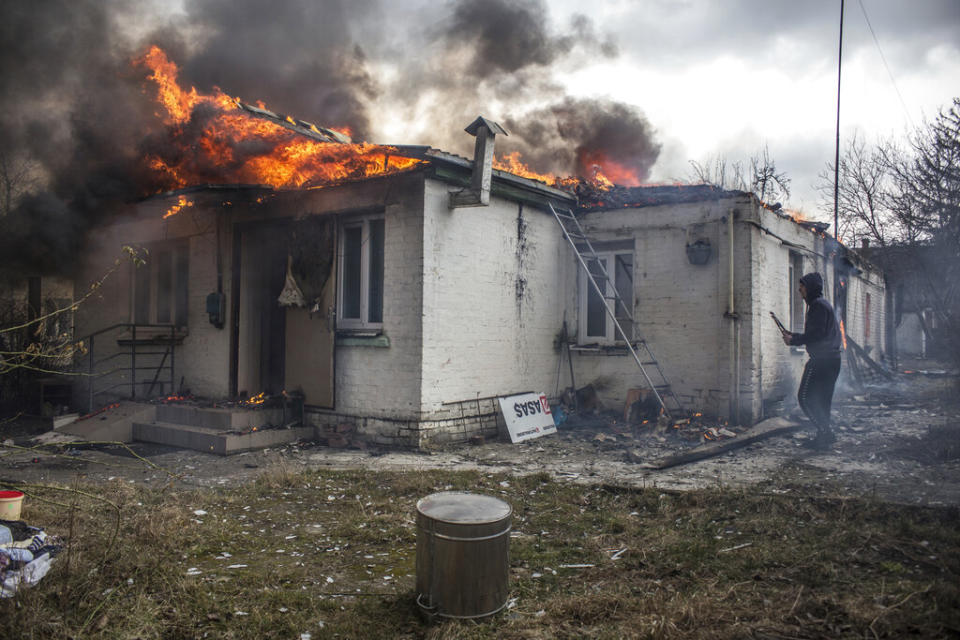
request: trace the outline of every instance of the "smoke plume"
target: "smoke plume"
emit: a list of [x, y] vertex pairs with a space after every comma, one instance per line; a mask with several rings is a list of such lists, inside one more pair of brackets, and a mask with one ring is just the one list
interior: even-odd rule
[[[329, 127], [348, 127], [355, 140], [404, 144], [425, 144], [469, 156], [473, 141], [462, 129], [479, 114], [501, 122], [510, 132], [499, 150], [522, 152], [524, 161], [537, 171], [590, 176], [595, 164], [616, 163], [643, 179], [660, 152], [651, 127], [637, 108], [607, 100], [571, 99], [557, 79], [585, 62], [618, 56], [616, 43], [583, 15], [575, 15], [563, 24], [554, 24], [543, 0], [458, 0], [444, 5], [388, 3], [377, 0], [293, 0], [276, 4], [255, 0], [184, 0], [182, 12], [165, 3], [133, 0], [48, 0], [0, 3], [0, 185], [1, 241], [5, 267], [32, 272], [64, 272], [77, 259], [89, 230], [132, 202], [165, 187], [143, 159], [172, 153], [171, 131], [160, 123], [145, 69], [132, 64], [151, 45], [160, 45], [180, 68], [180, 84], [209, 94], [215, 87], [250, 104], [261, 100], [271, 110]], [[174, 135], [187, 136], [202, 127], [208, 115], [200, 106]], [[217, 166], [199, 172], [210, 182], [218, 181]], [[404, 127], [387, 127], [387, 112]]]

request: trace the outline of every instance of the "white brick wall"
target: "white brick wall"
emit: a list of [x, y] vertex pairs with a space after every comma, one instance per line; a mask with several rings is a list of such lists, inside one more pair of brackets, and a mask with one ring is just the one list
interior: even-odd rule
[[567, 272], [565, 243], [552, 215], [539, 209], [493, 197], [489, 207], [448, 209], [448, 185], [435, 181], [426, 182], [424, 242], [423, 375], [422, 409], [424, 416], [437, 417], [459, 414], [460, 408], [449, 403], [530, 390], [554, 393], [559, 353], [553, 347], [562, 325]]
[[[647, 339], [685, 408], [731, 419], [730, 321], [727, 317], [729, 281], [729, 239], [725, 216], [734, 207], [734, 302], [739, 325], [740, 419], [745, 424], [794, 406], [796, 386], [806, 357], [804, 351], [786, 347], [768, 313], [773, 310], [784, 322], [789, 322], [789, 298], [797, 283], [788, 280], [791, 249], [803, 255], [803, 272], [820, 271], [826, 282], [825, 296], [832, 300], [833, 269], [826, 238], [758, 205], [751, 198], [743, 197], [700, 203], [593, 212], [585, 218], [589, 236], [602, 241], [635, 237], [635, 284], [637, 333]], [[628, 387], [646, 385], [631, 357], [581, 353], [575, 357], [577, 385], [599, 380], [600, 394], [610, 408], [620, 409]], [[883, 281], [878, 273], [865, 271], [861, 278], [850, 278], [858, 300], [847, 304], [851, 325], [862, 327], [862, 291], [871, 290], [871, 343], [878, 349], [883, 343]], [[713, 249], [709, 263], [700, 267], [689, 264], [683, 247], [701, 237], [709, 240]]]
[[[728, 321], [723, 316], [727, 309], [728, 249], [726, 226], [722, 220], [735, 200], [612, 210], [588, 214], [584, 221], [589, 237], [602, 241], [635, 237], [635, 300], [636, 336], [645, 338], [686, 410], [725, 415], [728, 409]], [[622, 410], [627, 388], [648, 386], [631, 356], [584, 354], [575, 355], [577, 386], [599, 380], [603, 388], [600, 393], [609, 408]], [[708, 239], [713, 250], [707, 265], [692, 265], [687, 258], [686, 245], [700, 239]], [[734, 303], [741, 309], [745, 303], [744, 291], [749, 287], [739, 286]], [[746, 241], [740, 237], [737, 254], [745, 255]]]
[[[429, 441], [462, 440], [475, 433], [496, 434], [496, 407], [488, 400], [477, 410], [476, 399], [530, 390], [553, 395], [558, 383], [558, 339], [564, 319], [572, 336], [578, 331], [578, 265], [550, 212], [494, 196], [489, 207], [449, 209], [449, 184], [416, 173], [277, 197], [274, 210], [236, 207], [221, 229], [225, 293], [231, 293], [231, 225], [233, 219], [330, 213], [348, 217], [353, 212], [383, 209], [385, 220], [384, 332], [390, 347], [337, 346], [335, 370], [335, 409], [310, 411], [313, 424], [352, 422], [372, 442], [419, 446]], [[646, 338], [686, 409], [724, 417], [730, 416], [730, 323], [727, 312], [729, 238], [726, 217], [734, 209], [735, 308], [739, 318], [741, 422], [792, 406], [796, 382], [805, 357], [784, 346], [768, 314], [771, 310], [787, 321], [790, 293], [797, 285], [788, 281], [790, 244], [804, 247], [803, 272], [818, 270], [832, 283], [824, 239], [742, 196], [707, 202], [593, 212], [582, 218], [591, 239], [635, 243], [634, 274], [636, 333]], [[190, 244], [189, 335], [177, 352], [177, 373], [196, 395], [226, 396], [229, 376], [229, 329], [217, 330], [206, 320], [205, 296], [216, 289], [214, 214], [199, 207], [163, 222], [164, 202], [142, 205], [138, 221], [120, 221], [97, 232], [87, 265], [77, 276], [78, 291], [110, 265], [121, 244], [187, 236]], [[628, 389], [647, 385], [630, 355], [574, 353], [575, 385], [595, 384], [608, 408], [620, 411]], [[131, 268], [124, 268], [100, 291], [101, 302], [87, 306], [78, 322], [78, 334], [130, 319]], [[882, 348], [884, 295], [880, 275], [868, 272], [867, 281], [851, 285], [849, 310], [862, 309], [862, 292], [871, 290], [872, 338]], [[699, 239], [709, 240], [713, 251], [707, 265], [690, 265], [684, 246]], [[560, 373], [560, 388], [570, 385], [566, 362]], [[853, 315], [850, 324], [862, 329], [862, 319]]]
[[[336, 196], [356, 209], [358, 204], [385, 205], [384, 290], [383, 331], [390, 341], [389, 348], [358, 346], [340, 346], [336, 348], [335, 413], [352, 416], [361, 416], [378, 419], [360, 429], [372, 438], [390, 442], [402, 442], [410, 437], [405, 423], [419, 419], [421, 335], [421, 311], [423, 224], [422, 216], [423, 190], [422, 178], [413, 176], [381, 180], [384, 188], [372, 190], [364, 182]], [[333, 209], [335, 203], [316, 200], [315, 210]]]

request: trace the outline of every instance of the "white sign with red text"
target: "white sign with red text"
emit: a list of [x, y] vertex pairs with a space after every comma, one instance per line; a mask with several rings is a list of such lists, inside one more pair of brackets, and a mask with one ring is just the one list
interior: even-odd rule
[[557, 432], [551, 409], [544, 393], [527, 393], [498, 399], [501, 409], [512, 443], [515, 443]]

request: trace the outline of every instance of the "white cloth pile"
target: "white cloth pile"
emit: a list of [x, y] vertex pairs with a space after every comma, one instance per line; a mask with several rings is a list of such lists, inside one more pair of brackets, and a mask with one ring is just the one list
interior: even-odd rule
[[46, 575], [50, 568], [52, 560], [63, 547], [39, 528], [30, 526], [20, 521], [0, 520], [0, 597], [12, 597], [20, 587], [35, 585]]

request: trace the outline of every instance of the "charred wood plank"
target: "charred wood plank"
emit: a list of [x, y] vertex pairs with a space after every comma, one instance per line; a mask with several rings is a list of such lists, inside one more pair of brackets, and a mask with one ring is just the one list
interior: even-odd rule
[[[780, 417], [775, 417], [760, 422], [751, 429], [740, 434], [735, 438], [704, 444], [678, 454], [667, 456], [651, 462], [641, 462], [639, 466], [646, 469], [663, 469], [719, 455], [723, 453], [737, 449], [770, 437], [790, 433], [800, 429], [802, 425], [786, 418]], [[638, 459], [631, 451], [629, 455], [632, 461]]]

